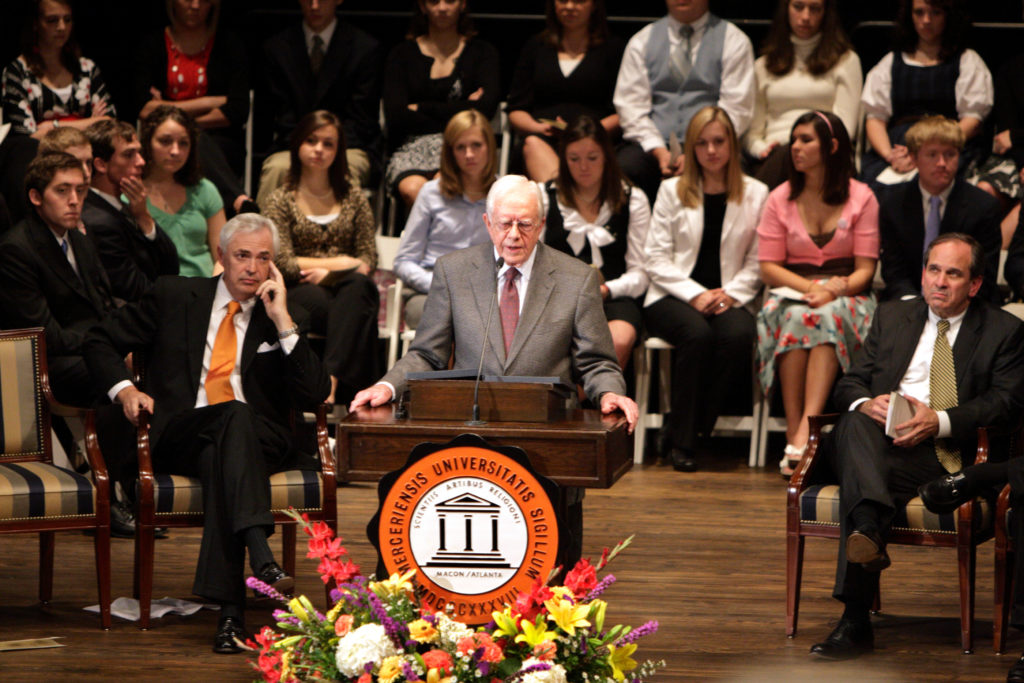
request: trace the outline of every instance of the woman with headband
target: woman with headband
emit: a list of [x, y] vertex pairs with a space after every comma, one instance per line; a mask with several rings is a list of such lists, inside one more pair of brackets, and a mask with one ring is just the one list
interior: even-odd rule
[[770, 194], [758, 229], [761, 276], [771, 292], [757, 318], [759, 370], [761, 385], [766, 393], [771, 389], [777, 367], [785, 409], [787, 445], [779, 468], [785, 477], [791, 473], [805, 450], [808, 434], [808, 416], [821, 413], [839, 370], [846, 370], [867, 333], [877, 301], [870, 290], [879, 253], [878, 204], [869, 187], [853, 179], [854, 165], [850, 139], [841, 119], [832, 114], [812, 110], [797, 119], [790, 133], [789, 179]]

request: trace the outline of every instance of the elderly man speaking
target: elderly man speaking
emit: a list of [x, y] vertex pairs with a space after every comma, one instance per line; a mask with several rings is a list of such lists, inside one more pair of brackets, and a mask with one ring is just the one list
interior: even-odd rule
[[[606, 413], [622, 410], [632, 432], [639, 412], [634, 401], [625, 396], [625, 382], [618, 365], [602, 307], [598, 271], [573, 258], [537, 243], [543, 228], [542, 198], [538, 186], [522, 176], [503, 176], [490, 189], [484, 219], [492, 242], [448, 254], [437, 261], [427, 302], [415, 340], [406, 355], [378, 383], [358, 393], [350, 404], [350, 412], [363, 405], [380, 406], [405, 390], [408, 372], [446, 369], [454, 345], [454, 369], [476, 369], [482, 352], [485, 375], [556, 376], [568, 385], [582, 384], [587, 396]], [[484, 338], [488, 311], [497, 286], [498, 303], [485, 345]]]

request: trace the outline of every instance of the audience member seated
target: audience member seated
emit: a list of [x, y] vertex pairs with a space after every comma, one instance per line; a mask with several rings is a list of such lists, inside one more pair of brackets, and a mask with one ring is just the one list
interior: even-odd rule
[[659, 190], [646, 243], [647, 269], [651, 280], [643, 314], [650, 334], [664, 339], [674, 346], [671, 412], [663, 421], [671, 462], [677, 471], [696, 471], [698, 437], [709, 437], [725, 398], [750, 381], [751, 356], [755, 338], [755, 325], [752, 310], [761, 287], [758, 259], [757, 226], [769, 192], [765, 184], [742, 174], [738, 139], [728, 115], [718, 107], [704, 107], [691, 120], [686, 139], [686, 161], [682, 176], [665, 181]]
[[647, 290], [649, 279], [644, 267], [645, 256], [644, 249], [651, 214], [646, 195], [638, 188], [632, 187], [620, 173], [609, 134], [599, 122], [587, 115], [572, 120], [560, 136], [558, 156], [559, 170], [556, 179], [547, 183], [548, 209], [543, 240], [545, 244], [577, 258], [597, 269], [601, 276], [600, 292], [617, 359], [621, 368], [625, 369], [641, 331], [642, 320], [639, 299]]
[[999, 200], [1006, 214], [1001, 224], [1002, 238], [1002, 247], [1007, 249], [1019, 220], [1020, 201], [1024, 196], [1021, 184], [1021, 175], [1024, 171], [1024, 76], [1024, 53], [1012, 59], [1001, 67], [995, 78], [994, 101], [992, 120], [995, 133], [991, 153], [981, 164], [970, 181]]
[[939, 116], [931, 116], [920, 120], [905, 133], [908, 156], [918, 170], [917, 178], [879, 191], [879, 228], [882, 248], [881, 273], [886, 286], [884, 299], [921, 295], [919, 272], [928, 245], [939, 235], [953, 232], [970, 235], [981, 244], [984, 256], [982, 285], [978, 295], [981, 299], [999, 301], [999, 294], [996, 280], [999, 263], [1001, 235], [999, 226], [1001, 211], [998, 201], [957, 176], [959, 155], [964, 143], [963, 131], [956, 121]]
[[214, 264], [218, 237], [225, 220], [223, 204], [215, 186], [200, 174], [197, 146], [198, 128], [192, 116], [173, 105], [160, 105], [141, 124], [140, 141], [145, 165], [143, 176], [148, 212], [169, 236], [177, 249], [180, 275], [206, 277], [220, 273], [219, 266]]
[[498, 52], [491, 44], [475, 37], [465, 0], [413, 0], [413, 16], [407, 39], [392, 49], [385, 64], [383, 99], [389, 146], [393, 148], [385, 175], [386, 187], [408, 206], [413, 204], [422, 186], [438, 172], [443, 130], [454, 113], [472, 108], [491, 118], [496, 111], [500, 97], [500, 73]]
[[790, 134], [791, 158], [789, 180], [770, 193], [758, 231], [762, 280], [771, 288], [785, 287], [788, 291], [771, 291], [757, 318], [760, 383], [766, 394], [772, 388], [777, 364], [784, 406], [787, 444], [779, 469], [788, 477], [806, 448], [809, 415], [821, 414], [838, 372], [849, 368], [853, 355], [861, 348], [877, 303], [871, 287], [879, 252], [878, 204], [869, 187], [853, 179], [854, 165], [849, 137], [840, 119], [835, 114], [811, 111], [798, 118]]
[[331, 112], [320, 110], [303, 117], [293, 133], [289, 174], [285, 185], [272, 193], [265, 207], [265, 213], [276, 225], [280, 233], [280, 246], [276, 254], [276, 262], [292, 302], [310, 312], [312, 330], [326, 336], [324, 364], [331, 377], [331, 391], [327, 402], [347, 403], [358, 390], [379, 374], [378, 329], [379, 294], [371, 275], [376, 266], [375, 224], [370, 206], [358, 185], [348, 174], [341, 121]]
[[244, 172], [244, 128], [249, 112], [249, 92], [248, 65], [244, 46], [239, 38], [217, 26], [221, 0], [167, 0], [168, 26], [143, 40], [136, 65], [135, 95], [140, 119], [146, 119], [158, 107], [171, 103], [190, 115], [202, 131], [198, 139], [198, 152], [203, 173], [212, 181], [221, 195], [223, 204], [230, 207], [233, 213], [257, 210], [238, 179]]
[[[919, 486], [949, 473], [956, 473], [975, 457], [978, 428], [990, 427], [990, 461], [1005, 460], [1009, 454], [1009, 430], [1018, 423], [1024, 404], [1024, 324], [976, 296], [982, 284], [982, 249], [970, 236], [947, 233], [930, 245], [922, 274], [922, 299], [887, 302], [879, 307], [866, 340], [864, 353], [838, 384], [833, 398], [841, 415], [831, 435], [833, 462], [840, 484], [840, 540], [833, 596], [845, 605], [841, 619], [827, 638], [811, 647], [811, 655], [828, 660], [850, 659], [873, 649], [873, 632], [869, 615], [878, 589], [880, 572], [890, 565], [885, 542], [896, 511], [917, 495]], [[895, 426], [897, 437], [885, 436], [889, 396], [894, 389], [907, 398], [915, 409], [913, 417]]]
[[[91, 181], [92, 153], [91, 143], [85, 132], [79, 129], [70, 127], [61, 127], [52, 129], [44, 135], [39, 142], [38, 155], [50, 154], [58, 152], [65, 152], [75, 157], [82, 163], [87, 183]], [[104, 119], [101, 121], [108, 121], [111, 119]]]
[[751, 168], [757, 178], [773, 189], [787, 179], [788, 135], [794, 121], [808, 110], [830, 111], [840, 118], [848, 131], [856, 131], [859, 123], [859, 108], [863, 79], [860, 60], [842, 29], [837, 0], [779, 0], [773, 22], [760, 57], [755, 61], [756, 97], [752, 122], [744, 138], [745, 149], [753, 160]]
[[33, 0], [29, 24], [23, 32], [23, 52], [2, 71], [2, 122], [12, 125], [10, 131], [0, 146], [0, 190], [4, 195], [13, 220], [17, 222], [35, 210], [25, 202], [23, 182], [28, 164], [36, 156], [39, 140], [50, 130], [62, 126], [83, 129], [99, 118], [116, 116], [116, 112], [99, 69], [91, 60], [82, 56], [74, 36], [70, 0]]
[[257, 202], [262, 206], [272, 192], [284, 182], [290, 166], [289, 140], [293, 130], [303, 115], [323, 108], [334, 113], [342, 120], [349, 174], [362, 186], [369, 187], [373, 171], [379, 168], [382, 142], [379, 120], [381, 63], [383, 56], [379, 43], [367, 33], [349, 23], [336, 19], [336, 9], [342, 0], [298, 0], [304, 20], [268, 40], [264, 47], [265, 75], [273, 120], [274, 138], [269, 155], [263, 163]]
[[488, 119], [474, 109], [456, 113], [445, 128], [439, 175], [425, 184], [418, 195], [405, 226], [394, 262], [395, 273], [412, 292], [405, 302], [404, 313], [406, 324], [413, 329], [418, 326], [430, 287], [435, 261], [446, 253], [490, 241], [483, 218], [486, 208], [486, 195], [494, 181], [497, 167], [495, 138]]
[[[867, 74], [861, 101], [866, 112], [865, 133], [870, 147], [861, 160], [861, 178], [868, 183], [891, 184], [907, 180], [914, 167], [904, 140], [905, 132], [915, 122], [926, 115], [942, 115], [958, 121], [968, 141], [977, 135], [993, 104], [993, 86], [990, 72], [979, 55], [965, 45], [970, 22], [963, 7], [965, 0], [901, 0], [896, 31], [897, 49], [883, 57]], [[977, 150], [968, 147], [969, 154], [961, 154], [960, 170], [978, 156]]]
[[106, 120], [94, 124], [86, 130], [92, 151], [92, 186], [83, 203], [82, 218], [110, 281], [113, 295], [123, 301], [138, 301], [160, 275], [177, 275], [179, 271], [178, 252], [172, 240], [150, 215], [147, 204], [147, 193], [142, 177], [145, 164], [134, 127], [122, 121]]
[[560, 130], [577, 116], [587, 115], [597, 120], [612, 136], [619, 134], [619, 118], [612, 103], [615, 81], [624, 49], [624, 42], [608, 30], [604, 0], [546, 0], [546, 29], [525, 44], [514, 72], [507, 103], [510, 125], [523, 137], [522, 150], [526, 173], [531, 179], [542, 182], [555, 178], [559, 171], [559, 160], [556, 152]]
[[[214, 652], [228, 654], [243, 651], [234, 638], [244, 641], [249, 637], [244, 628], [245, 589], [243, 578], [246, 549], [253, 575], [284, 593], [291, 593], [295, 581], [275, 562], [267, 540], [274, 529], [268, 476], [277, 470], [316, 466], [299, 452], [289, 427], [290, 409], [312, 411], [330, 391], [323, 367], [289, 315], [285, 285], [273, 264], [277, 234], [273, 222], [256, 214], [243, 214], [226, 223], [218, 241], [223, 277], [211, 279], [163, 277], [140, 302], [127, 305], [91, 332], [86, 343], [89, 368], [133, 424], [143, 410], [151, 414], [150, 441], [155, 472], [199, 477], [202, 484], [204, 526], [193, 592], [222, 606], [213, 646]], [[150, 367], [145, 394], [132, 384], [122, 356], [144, 348]]]
[[618, 74], [613, 100], [627, 144], [619, 150], [619, 163], [625, 175], [642, 189], [653, 203], [661, 178], [680, 175], [685, 156], [673, 149], [673, 140], [682, 145], [691, 117], [704, 106], [716, 105], [725, 110], [741, 136], [748, 127], [753, 113], [755, 85], [752, 47], [749, 39], [738, 27], [708, 12], [709, 0], [695, 0], [685, 3], [667, 0], [668, 15], [640, 30], [628, 42]]

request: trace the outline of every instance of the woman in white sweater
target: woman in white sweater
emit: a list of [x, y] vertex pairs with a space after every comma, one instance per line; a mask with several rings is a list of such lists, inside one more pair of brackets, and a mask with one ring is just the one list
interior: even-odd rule
[[756, 229], [769, 191], [764, 184], [741, 173], [738, 141], [730, 117], [719, 107], [705, 107], [696, 113], [690, 123], [685, 142], [686, 161], [682, 175], [661, 183], [646, 240], [647, 266], [650, 284], [645, 302], [644, 321], [650, 334], [664, 339], [675, 347], [671, 403], [673, 411], [667, 420], [669, 455], [676, 471], [696, 471], [695, 447], [699, 435], [709, 436], [725, 396], [745, 379], [749, 383], [756, 326], [750, 307], [761, 287]]
[[752, 161], [751, 171], [772, 189], [786, 180], [786, 164], [790, 131], [795, 120], [809, 110], [829, 111], [839, 117], [848, 131], [856, 131], [863, 78], [860, 61], [839, 23], [837, 0], [779, 0], [771, 28], [759, 58], [755, 61], [756, 97], [753, 121], [744, 139], [745, 149]]

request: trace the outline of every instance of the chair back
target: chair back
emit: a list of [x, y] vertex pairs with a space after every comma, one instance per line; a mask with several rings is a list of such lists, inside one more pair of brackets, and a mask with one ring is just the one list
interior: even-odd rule
[[49, 393], [44, 332], [41, 327], [0, 332], [0, 463], [37, 460], [51, 461], [50, 438], [50, 417], [44, 397]]

